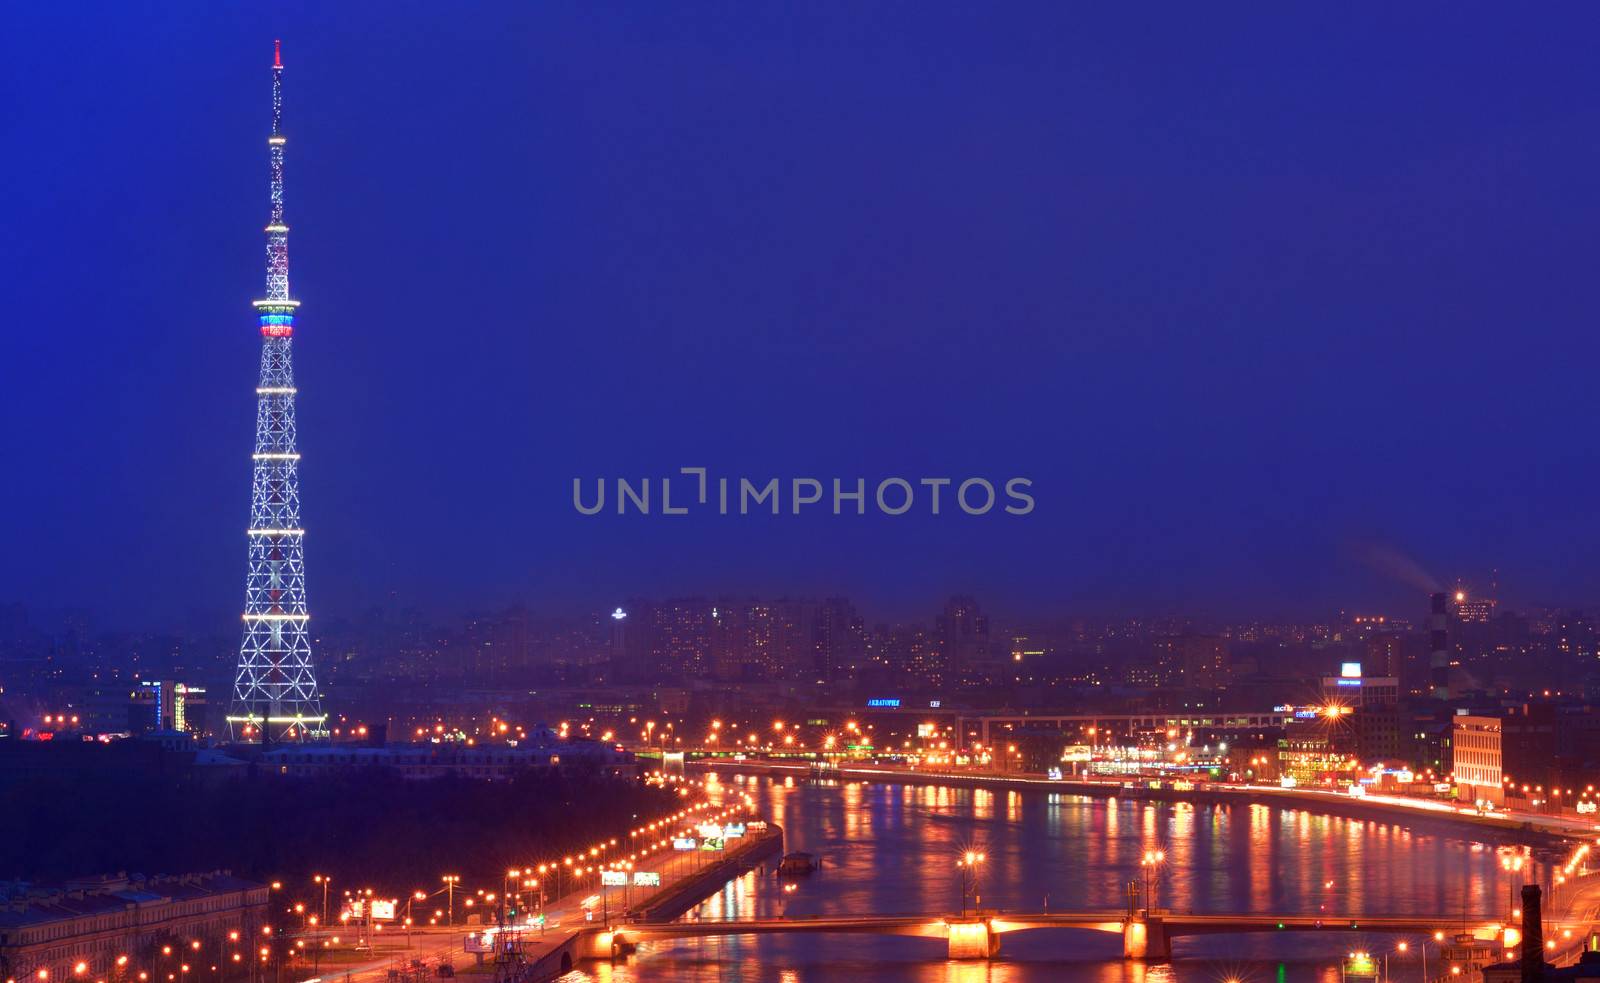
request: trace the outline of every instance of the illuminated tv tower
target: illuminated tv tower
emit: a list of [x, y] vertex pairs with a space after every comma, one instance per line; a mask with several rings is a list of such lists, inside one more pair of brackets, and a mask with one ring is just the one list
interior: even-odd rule
[[299, 493], [291, 345], [297, 301], [290, 299], [288, 286], [287, 227], [284, 221], [283, 169], [286, 138], [282, 133], [282, 53], [276, 41], [272, 74], [272, 130], [268, 140], [270, 159], [270, 219], [266, 227], [266, 298], [255, 301], [262, 341], [250, 527], [248, 531], [248, 567], [242, 641], [228, 722], [231, 739], [266, 742], [322, 737], [326, 730], [314, 673], [307, 625], [308, 617]]

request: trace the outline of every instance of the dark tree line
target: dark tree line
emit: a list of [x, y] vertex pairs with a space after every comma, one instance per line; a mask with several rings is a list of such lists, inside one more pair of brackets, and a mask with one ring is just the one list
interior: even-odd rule
[[354, 769], [318, 777], [294, 777], [258, 772], [220, 781], [203, 781], [188, 773], [39, 774], [0, 787], [0, 877], [44, 881], [121, 871], [150, 874], [230, 869], [240, 876], [297, 883], [314, 872], [332, 875], [340, 888], [369, 887], [392, 894], [437, 886], [442, 873], [461, 874], [464, 884], [498, 885], [506, 868], [556, 858], [614, 836], [624, 843], [631, 827], [676, 809], [681, 801], [676, 793], [595, 772], [525, 773], [504, 782], [450, 776], [417, 782], [380, 769]]

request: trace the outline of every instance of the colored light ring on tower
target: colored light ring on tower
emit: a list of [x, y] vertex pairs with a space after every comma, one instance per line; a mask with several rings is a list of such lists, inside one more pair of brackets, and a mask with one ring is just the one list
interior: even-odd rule
[[293, 332], [295, 308], [299, 306], [297, 301], [269, 301], [255, 301], [254, 305], [258, 310], [261, 334], [265, 337], [276, 338], [290, 337]]
[[290, 337], [293, 331], [293, 315], [281, 314], [261, 314], [260, 319], [262, 336], [273, 338]]

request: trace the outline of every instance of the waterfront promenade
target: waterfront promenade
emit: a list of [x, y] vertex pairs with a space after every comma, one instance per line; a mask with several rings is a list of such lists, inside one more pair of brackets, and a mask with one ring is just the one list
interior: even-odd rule
[[1208, 782], [1191, 789], [1153, 788], [1140, 782], [1079, 779], [1053, 779], [1036, 774], [921, 769], [874, 764], [840, 765], [819, 773], [811, 764], [755, 759], [704, 758], [687, 761], [684, 768], [698, 772], [739, 773], [784, 777], [825, 777], [845, 780], [1007, 790], [1032, 790], [1101, 798], [1200, 803], [1275, 804], [1339, 816], [1364, 819], [1442, 821], [1471, 828], [1485, 834], [1543, 845], [1556, 845], [1570, 839], [1600, 837], [1600, 823], [1538, 813], [1480, 814], [1472, 809], [1437, 800], [1395, 795], [1370, 794], [1358, 797], [1332, 790]]

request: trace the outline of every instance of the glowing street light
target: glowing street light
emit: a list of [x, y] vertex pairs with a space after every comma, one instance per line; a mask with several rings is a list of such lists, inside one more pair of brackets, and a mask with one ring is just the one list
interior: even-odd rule
[[968, 849], [958, 860], [956, 865], [961, 872], [961, 913], [965, 918], [967, 907], [966, 902], [968, 891], [968, 880], [970, 876], [975, 907], [977, 903], [977, 876], [978, 868], [986, 859], [986, 854]]
[[1146, 905], [1148, 911], [1153, 912], [1156, 908], [1155, 888], [1158, 882], [1157, 874], [1159, 866], [1164, 863], [1165, 857], [1164, 850], [1145, 850], [1141, 860], [1141, 866], [1144, 872]]
[[453, 924], [453, 897], [456, 886], [461, 880], [460, 875], [443, 875], [441, 879], [446, 886], [447, 896], [447, 924]]

